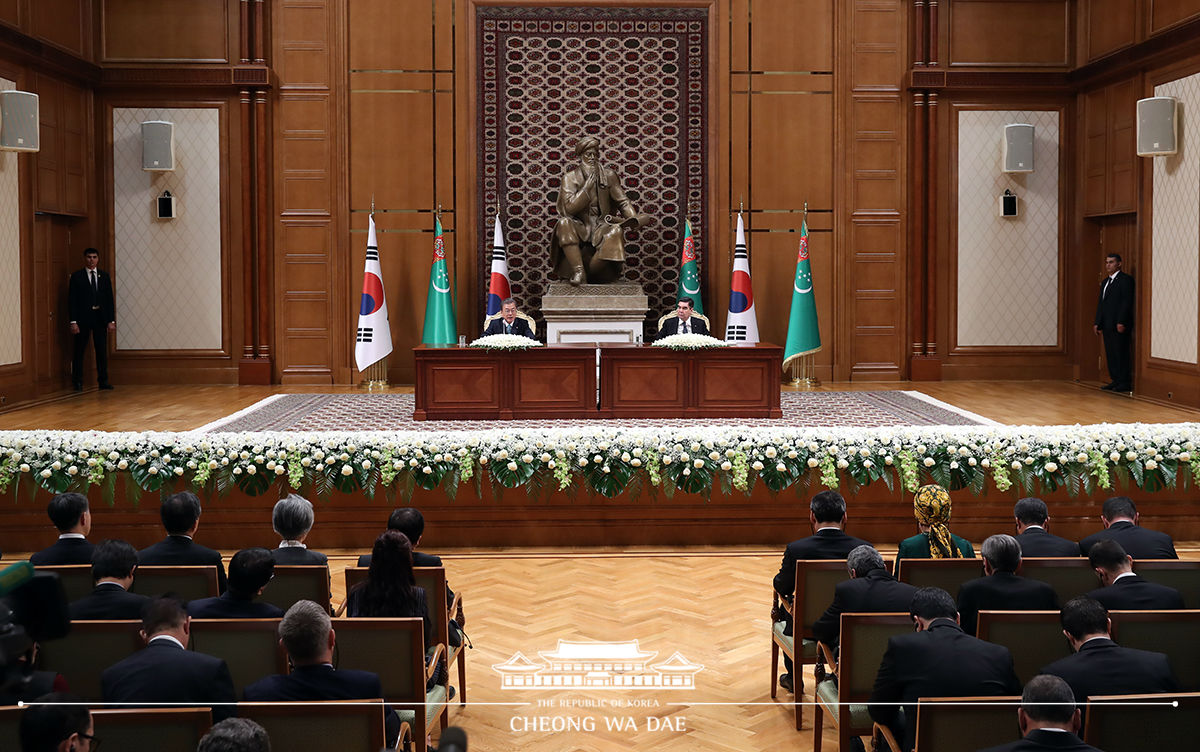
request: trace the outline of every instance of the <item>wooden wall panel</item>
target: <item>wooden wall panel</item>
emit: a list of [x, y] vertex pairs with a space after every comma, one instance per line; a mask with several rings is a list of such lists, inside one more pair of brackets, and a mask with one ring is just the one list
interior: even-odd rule
[[435, 4], [427, 0], [356, 0], [350, 4], [348, 17], [349, 39], [349, 66], [352, 71], [375, 70], [392, 70], [425, 71], [431, 68], [436, 25]]
[[[385, 80], [395, 76], [374, 76], [384, 81], [364, 81], [365, 75], [351, 77], [353, 87], [350, 96], [350, 118], [354, 135], [350, 142], [350, 206], [365, 211], [374, 195], [377, 208], [405, 210], [434, 208], [430, 203], [434, 178], [434, 98], [430, 86], [432, 76], [420, 74], [425, 83], [415, 82], [407, 85], [424, 88], [402, 88]], [[397, 135], [403, 133], [404, 149], [396, 149]]]
[[19, 28], [22, 21], [22, 0], [0, 0], [0, 23], [15, 28]]
[[1195, 0], [1142, 0], [1149, 4], [1149, 30], [1151, 34], [1155, 34], [1181, 22], [1200, 16], [1200, 3]]
[[954, 66], [974, 65], [993, 66], [1038, 66], [1067, 67], [1071, 61], [1071, 19], [1073, 4], [1068, 0], [956, 0], [941, 7], [948, 7], [949, 15], [948, 27], [950, 64]]
[[104, 0], [100, 0], [100, 58], [102, 62], [157, 61], [225, 62], [231, 61], [232, 42], [238, 39], [231, 10], [237, 10], [238, 0]]
[[45, 75], [36, 75], [33, 82], [34, 90], [39, 96], [40, 150], [35, 156], [36, 166], [36, 192], [35, 205], [39, 211], [60, 212], [63, 204], [59, 174], [63, 168], [62, 145], [62, 103], [64, 87], [61, 81]]
[[751, 175], [750, 191], [757, 209], [799, 210], [807, 200], [810, 208], [827, 208], [833, 206], [832, 183], [833, 119], [833, 97], [828, 93], [797, 93], [765, 93], [752, 95], [750, 107]]
[[1139, 41], [1140, 23], [1139, 5], [1142, 0], [1087, 0], [1079, 4], [1080, 22], [1079, 32], [1083, 39], [1081, 50], [1083, 61], [1092, 61]]
[[1082, 152], [1079, 156], [1083, 186], [1082, 206], [1085, 214], [1101, 214], [1105, 212], [1107, 205], [1108, 118], [1107, 113], [1107, 92], [1104, 88], [1085, 93], [1081, 98], [1080, 107], [1082, 111], [1083, 133]]
[[1136, 128], [1136, 102], [1140, 95], [1140, 78], [1133, 78], [1108, 87], [1107, 157], [1108, 167], [1108, 178], [1107, 191], [1109, 212], [1136, 212], [1137, 183]]
[[29, 33], [33, 38], [46, 42], [80, 57], [90, 58], [91, 0], [36, 0], [30, 4]]
[[756, 71], [831, 71], [833, 67], [833, 35], [824, 31], [832, 29], [833, 3], [829, 0], [749, 0], [749, 69]]

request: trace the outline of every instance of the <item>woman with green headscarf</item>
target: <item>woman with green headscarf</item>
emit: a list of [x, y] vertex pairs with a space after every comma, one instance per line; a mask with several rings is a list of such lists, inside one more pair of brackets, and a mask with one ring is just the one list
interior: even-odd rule
[[937, 485], [926, 485], [918, 489], [914, 498], [914, 513], [921, 533], [900, 542], [897, 554], [897, 560], [904, 558], [974, 558], [973, 548], [970, 542], [950, 532], [947, 524], [951, 517], [951, 500], [947, 489]]

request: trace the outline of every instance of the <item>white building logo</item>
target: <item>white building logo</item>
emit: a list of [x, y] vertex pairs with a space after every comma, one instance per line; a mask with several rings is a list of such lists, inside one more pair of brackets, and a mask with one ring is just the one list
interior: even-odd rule
[[658, 652], [641, 650], [637, 640], [612, 642], [559, 640], [555, 650], [538, 651], [544, 663], [532, 661], [519, 651], [506, 662], [493, 665], [493, 669], [502, 676], [502, 689], [531, 689], [572, 688], [609, 690], [647, 688], [684, 690], [695, 688], [695, 675], [705, 667], [691, 662], [676, 651], [666, 661], [650, 664]]

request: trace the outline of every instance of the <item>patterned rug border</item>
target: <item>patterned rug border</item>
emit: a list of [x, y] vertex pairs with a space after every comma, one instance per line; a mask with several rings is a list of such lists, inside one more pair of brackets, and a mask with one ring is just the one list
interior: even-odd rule
[[[600, 419], [590, 420], [438, 421], [416, 422], [411, 419], [415, 396], [411, 394], [279, 394], [266, 398], [232, 414], [194, 429], [201, 433], [224, 432], [295, 432], [373, 430], [403, 433], [470, 431], [497, 429], [619, 427], [644, 428], [685, 428], [727, 426], [750, 428], [887, 428], [950, 426], [996, 426], [1000, 423], [916, 391], [881, 391], [783, 392], [784, 419]], [[386, 401], [391, 406], [400, 405], [402, 423], [381, 428], [303, 428], [296, 425], [326, 406], [345, 400]], [[896, 421], [879, 425], [862, 422], [829, 423], [825, 422], [802, 423], [801, 404], [806, 398], [812, 401], [829, 401], [848, 398], [860, 401], [865, 411], [883, 415]]]

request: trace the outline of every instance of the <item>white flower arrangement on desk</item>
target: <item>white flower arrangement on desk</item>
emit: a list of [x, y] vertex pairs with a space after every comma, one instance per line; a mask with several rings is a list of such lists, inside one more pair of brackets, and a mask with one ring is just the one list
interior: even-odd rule
[[867, 428], [744, 428], [734, 424], [680, 429], [610, 426], [464, 431], [365, 432], [119, 433], [54, 431], [0, 431], [0, 496], [22, 505], [35, 503], [35, 492], [94, 491], [112, 505], [119, 477], [130, 504], [163, 490], [190, 488], [219, 503], [217, 497], [235, 488], [250, 496], [293, 491], [326, 499], [336, 491], [374, 497], [380, 490], [410, 500], [416, 488], [441, 489], [451, 498], [467, 483], [479, 497], [486, 481], [495, 496], [518, 486], [539, 500], [560, 490], [573, 498], [585, 490], [607, 497], [673, 494], [680, 490], [709, 497], [715, 492], [749, 494], [759, 482], [775, 493], [790, 488], [805, 498], [820, 488], [858, 488], [876, 483], [911, 494], [922, 483], [938, 483], [958, 493], [980, 495], [990, 486], [1002, 492], [1017, 486], [1024, 494], [1065, 488], [1071, 496], [1122, 487], [1151, 492], [1200, 484], [1200, 423], [1067, 426], [946, 426]]
[[655, 347], [663, 347], [674, 350], [693, 350], [723, 347], [729, 345], [726, 341], [702, 334], [689, 333], [685, 334], [675, 334], [656, 340], [651, 345]]
[[469, 346], [475, 348], [511, 351], [543, 346], [540, 341], [522, 335], [494, 334], [482, 337], [471, 342]]

